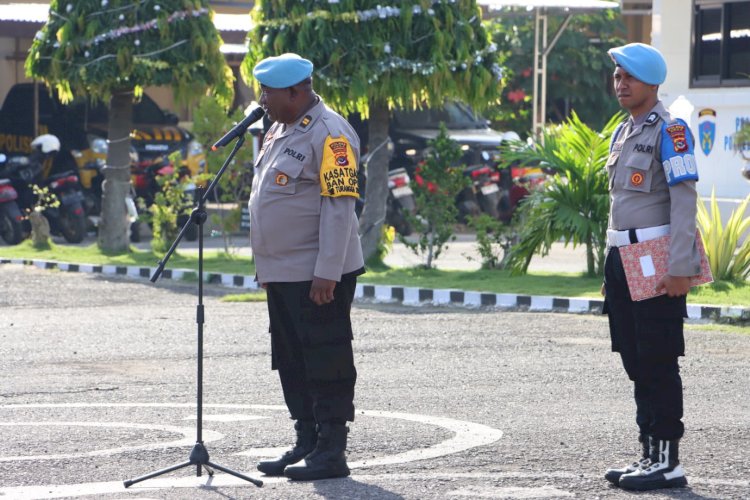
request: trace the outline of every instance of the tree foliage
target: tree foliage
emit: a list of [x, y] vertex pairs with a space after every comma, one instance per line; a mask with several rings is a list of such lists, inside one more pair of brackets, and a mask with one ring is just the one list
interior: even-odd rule
[[[547, 121], [561, 123], [574, 110], [582, 121], [599, 130], [618, 109], [617, 100], [612, 98], [610, 84], [613, 65], [607, 53], [607, 49], [626, 43], [618, 34], [625, 32], [618, 11], [605, 10], [600, 13], [587, 15], [575, 14], [547, 58]], [[533, 16], [516, 10], [504, 12], [500, 18], [493, 20], [487, 24], [493, 40], [504, 52], [505, 85], [502, 95], [502, 103], [486, 111], [485, 115], [499, 123], [500, 128], [514, 130], [522, 134], [530, 132], [532, 122], [532, 101], [535, 21]], [[555, 33], [564, 18], [550, 15], [548, 19], [548, 33]]]
[[109, 147], [104, 175], [102, 209], [98, 238], [99, 248], [112, 252], [128, 251], [128, 223], [124, 201], [130, 189], [130, 145], [132, 129], [132, 103], [142, 92], [143, 87], [151, 85], [171, 85], [178, 100], [184, 100], [212, 89], [217, 99], [228, 106], [232, 98], [232, 73], [219, 50], [221, 40], [211, 20], [212, 13], [205, 0], [54, 0], [50, 4], [50, 13], [47, 23], [36, 35], [26, 61], [27, 75], [45, 80], [50, 88], [56, 89], [61, 100], [66, 102], [81, 94], [110, 101], [108, 132]]
[[417, 255], [422, 255], [425, 259], [424, 267], [429, 269], [442, 252], [447, 242], [455, 239], [453, 228], [458, 212], [455, 202], [456, 195], [466, 186], [468, 180], [463, 174], [464, 166], [457, 166], [462, 154], [459, 144], [450, 138], [445, 124], [441, 123], [438, 135], [435, 139], [429, 142], [429, 151], [424, 161], [418, 167], [415, 181], [411, 182], [415, 195], [416, 215], [407, 214], [407, 218], [419, 236], [417, 242], [412, 242], [399, 235], [399, 239]]
[[[253, 171], [253, 149], [248, 143], [243, 147], [239, 149], [215, 187], [211, 199], [235, 207], [228, 211], [222, 210], [216, 215], [212, 216], [212, 222], [216, 223], [221, 229], [224, 242], [224, 250], [228, 255], [231, 251], [231, 235], [240, 229], [242, 208], [246, 203], [250, 196]], [[214, 142], [244, 118], [243, 110], [238, 108], [228, 117], [226, 110], [210, 97], [204, 97], [199, 101], [194, 113], [193, 130], [195, 137], [203, 146], [208, 151]], [[208, 180], [213, 179], [223, 165], [226, 158], [225, 154], [208, 154], [206, 158], [207, 162]]]
[[586, 246], [588, 276], [602, 274], [603, 268], [609, 206], [608, 179], [605, 166], [609, 151], [609, 140], [615, 128], [625, 115], [619, 113], [610, 118], [600, 133], [591, 129], [573, 112], [570, 118], [562, 125], [545, 128], [541, 140], [529, 148], [519, 148], [519, 143], [505, 147], [504, 156], [507, 162], [519, 161], [524, 164], [536, 163], [554, 172], [542, 190], [533, 191], [521, 204], [519, 217], [524, 221], [519, 237], [519, 243], [510, 250], [509, 265], [516, 273], [525, 273], [534, 254], [546, 255], [554, 242], [561, 239], [567, 244]]
[[227, 105], [231, 102], [233, 77], [219, 49], [222, 42], [211, 19], [211, 13], [206, 0], [53, 0], [50, 4], [50, 17], [33, 42], [25, 65], [28, 75], [43, 79], [50, 88], [55, 88], [63, 102], [69, 102], [74, 96], [87, 95], [107, 100], [114, 90], [135, 88], [138, 93], [145, 86], [169, 85], [173, 87], [177, 98], [184, 99], [204, 93], [207, 88], [213, 88], [217, 97]]
[[358, 111], [366, 116], [371, 101], [386, 103], [391, 107], [411, 108], [425, 104], [441, 104], [446, 96], [459, 97], [481, 110], [498, 98], [500, 69], [497, 63], [497, 52], [482, 24], [479, 10], [474, 0], [403, 1], [392, 7], [383, 7], [378, 0], [343, 0], [335, 3], [324, 0], [259, 0], [253, 12], [254, 28], [249, 35], [249, 52], [242, 65], [243, 77], [250, 83], [253, 66], [262, 58], [287, 52], [295, 52], [313, 61], [315, 68], [315, 88], [331, 106], [344, 113]]
[[373, 153], [367, 173], [366, 202], [360, 226], [363, 250], [366, 260], [375, 254], [381, 237], [387, 196], [388, 140], [389, 109], [442, 105], [445, 98], [455, 98], [467, 102], [480, 110], [497, 101], [501, 90], [501, 72], [496, 45], [491, 42], [481, 20], [481, 14], [475, 0], [407, 0], [383, 6], [381, 0], [342, 0], [335, 2], [324, 0], [258, 0], [253, 11], [254, 28], [248, 35], [248, 53], [241, 67], [244, 80], [257, 86], [251, 75], [253, 67], [260, 59], [292, 51], [311, 60], [315, 64], [314, 86], [327, 103], [343, 114], [356, 111], [369, 119], [369, 137], [361, 140]]

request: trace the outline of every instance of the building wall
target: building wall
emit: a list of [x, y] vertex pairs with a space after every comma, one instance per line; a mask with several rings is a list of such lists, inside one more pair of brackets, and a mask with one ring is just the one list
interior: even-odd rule
[[15, 59], [15, 55], [20, 54], [25, 54], [31, 44], [31, 40], [22, 39], [0, 36], [0, 103], [12, 85], [16, 83], [30, 81], [25, 76], [24, 61]]
[[633, 14], [622, 16], [626, 32], [626, 40], [630, 43], [640, 42], [641, 43], [650, 43], [651, 39], [652, 19], [650, 15]]
[[[668, 64], [667, 80], [660, 88], [660, 98], [668, 107], [678, 100], [692, 110], [685, 116], [696, 138], [696, 157], [701, 178], [698, 184], [699, 194], [704, 197], [711, 195], [711, 190], [715, 189], [717, 197], [732, 199], [744, 198], [750, 191], [750, 184], [741, 174], [744, 161], [741, 156], [733, 152], [731, 146], [732, 137], [743, 120], [750, 120], [750, 87], [690, 88], [690, 71], [692, 16], [692, 2], [684, 0], [653, 0], [653, 26], [652, 43], [661, 50]], [[699, 117], [700, 110], [715, 110], [715, 139], [707, 155], [701, 147], [700, 123], [711, 118]]]

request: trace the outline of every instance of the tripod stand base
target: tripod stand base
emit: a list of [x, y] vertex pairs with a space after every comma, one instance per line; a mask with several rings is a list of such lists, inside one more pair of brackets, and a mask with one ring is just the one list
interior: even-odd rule
[[209, 475], [213, 477], [214, 469], [218, 470], [249, 482], [259, 487], [263, 485], [262, 481], [255, 479], [222, 466], [211, 462], [207, 451], [202, 442], [197, 442], [191, 452], [188, 461], [132, 479], [123, 481], [124, 487], [127, 488], [136, 483], [149, 479], [186, 467], [193, 465], [197, 466], [197, 471], [196, 475], [200, 478], [202, 468], [205, 468]]

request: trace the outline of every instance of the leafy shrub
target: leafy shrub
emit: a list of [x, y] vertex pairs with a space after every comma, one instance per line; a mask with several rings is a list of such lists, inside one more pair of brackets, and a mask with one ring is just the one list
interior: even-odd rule
[[743, 217], [750, 202], [750, 195], [732, 212], [724, 228], [714, 191], [712, 191], [710, 206], [710, 213], [701, 200], [698, 201], [697, 221], [713, 276], [715, 280], [736, 281], [747, 280], [750, 275], [750, 233], [743, 242], [740, 246], [739, 242], [750, 227], [750, 217]]
[[192, 208], [192, 200], [185, 194], [184, 183], [180, 182], [179, 174], [176, 172], [169, 175], [161, 176], [157, 179], [162, 189], [154, 196], [154, 202], [142, 218], [152, 224], [153, 237], [151, 243], [152, 250], [156, 253], [166, 253], [173, 241], [177, 236], [179, 232], [177, 225], [178, 215], [189, 214]]
[[482, 268], [487, 269], [505, 269], [510, 253], [510, 248], [517, 238], [517, 228], [513, 225], [508, 225], [499, 220], [494, 218], [487, 214], [481, 214], [470, 219], [468, 224], [476, 233], [477, 248], [482, 259]]
[[[226, 253], [230, 253], [231, 243], [231, 235], [240, 229], [242, 207], [249, 198], [253, 172], [253, 150], [249, 136], [246, 144], [240, 148], [215, 188], [211, 200], [228, 204], [232, 207], [228, 211], [220, 210], [217, 215], [212, 215], [211, 222], [220, 226]], [[219, 152], [213, 152], [209, 149], [213, 143], [244, 117], [243, 110], [237, 109], [229, 117], [225, 110], [215, 98], [204, 97], [199, 102], [194, 114], [193, 131], [196, 138], [208, 152], [206, 156], [208, 175], [203, 176], [202, 180], [206, 185], [221, 168], [234, 143]]]
[[606, 247], [606, 232], [609, 208], [608, 179], [605, 166], [609, 153], [609, 140], [618, 123], [623, 119], [623, 114], [619, 113], [613, 116], [601, 131], [592, 130], [573, 112], [570, 118], [562, 125], [545, 129], [540, 141], [536, 141], [531, 148], [521, 147], [519, 143], [501, 147], [505, 160], [510, 163], [517, 161], [523, 164], [537, 164], [551, 170], [553, 174], [547, 181], [543, 189], [535, 191], [520, 203], [519, 216], [525, 220], [519, 235], [519, 243], [512, 248], [508, 263], [514, 273], [525, 273], [534, 254], [546, 255], [555, 241], [562, 240], [567, 244], [585, 245], [587, 258], [587, 275], [602, 274]]
[[439, 257], [447, 242], [455, 239], [453, 226], [458, 213], [455, 203], [456, 196], [465, 187], [468, 180], [462, 173], [463, 167], [456, 167], [461, 156], [460, 145], [449, 138], [445, 124], [441, 123], [439, 134], [435, 139], [429, 142], [430, 148], [424, 162], [420, 164], [417, 174], [422, 182], [414, 180], [411, 183], [415, 196], [416, 212], [417, 216], [408, 214], [407, 218], [419, 236], [418, 242], [410, 242], [399, 234], [399, 239], [417, 255], [425, 258], [424, 268], [431, 268], [434, 260]]

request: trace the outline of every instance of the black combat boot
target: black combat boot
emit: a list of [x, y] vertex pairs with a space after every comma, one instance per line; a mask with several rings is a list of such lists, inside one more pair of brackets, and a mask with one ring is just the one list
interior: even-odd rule
[[346, 450], [348, 429], [345, 424], [321, 423], [319, 426], [317, 443], [314, 450], [306, 456], [301, 464], [288, 466], [284, 470], [284, 475], [293, 480], [312, 480], [330, 478], [345, 477], [351, 474], [346, 462], [345, 451]]
[[625, 474], [631, 473], [640, 468], [647, 468], [650, 464], [650, 452], [649, 437], [648, 435], [640, 434], [638, 438], [642, 448], [642, 454], [640, 459], [631, 463], [632, 464], [619, 468], [611, 468], [606, 471], [604, 477], [607, 480], [615, 485], [618, 485], [620, 477]]
[[296, 422], [294, 426], [296, 433], [296, 442], [294, 447], [275, 460], [266, 461], [262, 461], [257, 464], [257, 469], [264, 474], [271, 476], [280, 476], [284, 474], [285, 467], [298, 462], [315, 449], [317, 438], [316, 425], [314, 421], [303, 421], [301, 420]]
[[683, 469], [679, 462], [678, 451], [679, 440], [660, 440], [652, 437], [650, 447], [650, 466], [621, 476], [619, 483], [620, 488], [632, 490], [649, 490], [667, 488], [683, 487], [687, 485], [687, 480]]

